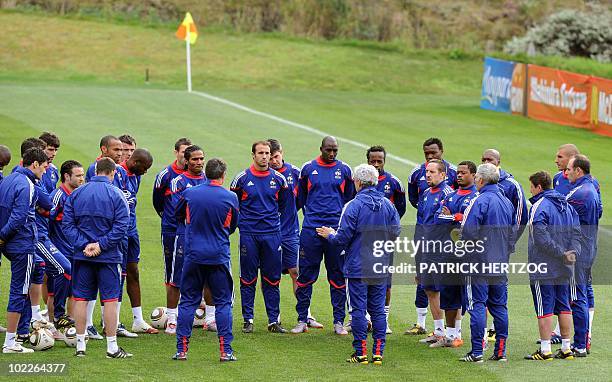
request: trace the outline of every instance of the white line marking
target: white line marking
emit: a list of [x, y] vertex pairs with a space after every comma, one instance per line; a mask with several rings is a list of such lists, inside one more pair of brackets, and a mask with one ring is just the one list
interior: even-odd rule
[[[296, 128], [324, 137], [324, 136], [333, 135], [309, 126], [295, 122], [270, 114], [256, 110], [223, 98], [199, 91], [194, 91], [191, 93], [229, 106], [243, 111], [269, 119], [292, 127]], [[363, 149], [368, 149], [370, 146], [360, 142], [343, 137], [335, 136], [337, 140]], [[407, 165], [416, 166], [419, 164], [408, 159], [400, 157], [390, 153], [387, 153], [387, 157]]]

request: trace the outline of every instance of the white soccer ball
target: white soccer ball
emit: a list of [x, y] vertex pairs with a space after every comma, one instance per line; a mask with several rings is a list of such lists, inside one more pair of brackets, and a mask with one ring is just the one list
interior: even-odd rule
[[198, 308], [195, 313], [193, 324], [193, 327], [203, 327], [205, 322], [205, 318], [206, 314], [204, 309]]
[[52, 348], [55, 344], [55, 340], [52, 332], [48, 329], [44, 328], [40, 328], [35, 330], [31, 332], [29, 339], [33, 349], [37, 351], [44, 351]]
[[165, 307], [157, 307], [152, 311], [150, 319], [153, 327], [161, 330], [165, 329], [167, 322], [168, 319]]

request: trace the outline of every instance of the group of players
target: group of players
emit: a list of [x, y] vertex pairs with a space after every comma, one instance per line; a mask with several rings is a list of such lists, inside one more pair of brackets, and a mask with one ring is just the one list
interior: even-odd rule
[[[270, 332], [299, 334], [322, 326], [309, 311], [313, 287], [324, 259], [330, 289], [334, 333], [345, 336], [351, 329], [351, 319], [345, 323], [347, 299], [343, 261], [344, 247], [327, 241], [318, 229], [326, 226], [337, 230], [345, 206], [356, 196], [351, 168], [338, 159], [338, 143], [334, 137], [324, 137], [318, 157], [298, 168], [284, 161], [282, 145], [276, 140], [258, 141], [252, 145], [253, 164], [233, 178], [229, 192], [220, 187], [225, 180], [227, 165], [217, 157], [206, 162], [204, 150], [183, 137], [174, 146], [175, 161], [156, 175], [153, 192], [153, 206], [161, 218], [161, 238], [164, 255], [168, 321], [164, 332], [177, 336], [177, 359], [186, 359], [195, 309], [205, 308], [205, 328], [218, 332], [222, 362], [236, 360], [232, 350], [231, 309], [233, 296], [228, 235], [240, 228], [240, 287], [244, 333], [254, 332], [254, 299], [259, 275]], [[98, 292], [102, 303], [108, 358], [124, 358], [132, 355], [117, 346], [116, 335], [132, 337], [140, 333], [158, 333], [142, 317], [138, 269], [140, 251], [135, 210], [141, 176], [151, 167], [153, 159], [147, 150], [137, 149], [135, 140], [128, 135], [103, 137], [100, 143], [101, 156], [84, 171], [83, 165], [71, 160], [63, 163], [59, 171], [52, 163], [60, 145], [57, 136], [45, 132], [39, 139], [29, 138], [21, 145], [21, 163], [0, 184], [0, 249], [11, 262], [12, 273], [4, 353], [29, 352], [18, 343], [29, 330], [29, 322], [43, 320], [38, 304], [46, 281], [48, 314], [57, 330], [77, 324], [77, 356], [85, 356], [85, 338], [102, 339], [91, 320]], [[467, 229], [470, 225], [499, 224], [516, 225], [515, 241], [528, 224], [536, 226], [546, 203], [537, 201], [557, 198], [562, 210], [575, 212], [582, 226], [594, 226], [602, 213], [596, 180], [590, 176], [590, 162], [572, 145], [560, 146], [556, 162], [560, 172], [552, 179], [544, 171], [530, 177], [534, 205], [528, 214], [526, 197], [519, 183], [500, 167], [501, 155], [491, 148], [483, 153], [481, 166], [465, 160], [456, 167], [445, 161], [442, 141], [432, 137], [423, 143], [425, 162], [413, 170], [408, 181], [408, 201], [417, 211], [417, 230], [440, 224]], [[507, 322], [507, 284], [488, 282], [461, 287], [442, 285], [424, 274], [419, 276], [416, 299], [417, 323], [405, 333], [425, 336], [428, 305], [434, 320], [434, 331], [421, 341], [432, 347], [461, 347], [461, 314], [466, 311], [471, 314], [472, 350], [461, 360], [482, 363], [487, 309], [494, 318], [495, 327], [487, 334], [497, 341], [492, 361], [506, 360]], [[528, 359], [553, 359], [550, 343], [563, 343], [556, 358], [584, 357], [589, 349], [594, 304], [589, 272], [595, 256], [595, 247], [588, 256], [569, 242], [561, 253], [570, 262], [586, 258], [583, 277], [573, 279], [564, 273], [556, 276], [554, 285], [534, 279], [532, 287], [540, 328], [541, 348]], [[386, 151], [382, 146], [374, 146], [366, 151], [367, 162], [379, 172], [376, 189], [392, 202], [401, 218], [407, 209], [406, 193], [400, 180], [385, 170]], [[281, 325], [279, 283], [284, 272], [292, 277], [298, 322], [290, 331]], [[487, 192], [501, 196], [498, 215], [511, 214], [509, 222], [487, 220], [487, 213], [470, 207], [487, 199]], [[118, 320], [124, 279], [135, 319], [130, 333]], [[355, 353], [347, 361], [364, 363], [364, 333], [355, 334]], [[385, 335], [392, 332], [388, 324], [382, 334], [376, 330], [373, 352], [382, 357]], [[574, 347], [570, 349], [568, 321], [569, 313], [574, 312]], [[10, 162], [9, 149], [0, 146], [0, 169]], [[388, 321], [392, 285], [389, 278], [384, 309]], [[559, 314], [559, 326], [550, 337], [551, 314]], [[74, 300], [70, 318], [65, 308], [68, 295]], [[304, 216], [301, 229], [297, 214], [301, 208]]]

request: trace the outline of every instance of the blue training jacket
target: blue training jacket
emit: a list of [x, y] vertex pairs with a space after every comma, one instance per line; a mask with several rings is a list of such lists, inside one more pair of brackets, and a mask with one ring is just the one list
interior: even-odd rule
[[[76, 189], [66, 201], [63, 218], [63, 229], [68, 239], [73, 245], [73, 259], [106, 263], [122, 263], [122, 253], [119, 245], [127, 233], [129, 222], [129, 208], [124, 195], [121, 190], [113, 185], [106, 176], [94, 176], [85, 184]], [[99, 242], [102, 251], [100, 255], [95, 257], [87, 257], [82, 253], [87, 244]]]
[[355, 189], [352, 177], [352, 171], [348, 165], [339, 160], [335, 160], [330, 163], [326, 163], [319, 157], [304, 164], [300, 174], [298, 194], [298, 209], [303, 208], [304, 218], [302, 224], [302, 228], [314, 229], [323, 226], [337, 228], [344, 205], [355, 197]]
[[406, 211], [406, 193], [404, 188], [400, 180], [392, 174], [385, 171], [383, 174], [379, 175], [378, 180], [377, 190], [383, 193], [385, 197], [391, 201], [396, 208], [401, 219]]
[[[418, 204], [423, 192], [429, 187], [426, 180], [426, 161], [420, 165], [414, 168], [408, 178], [408, 195], [409, 201], [414, 208], [418, 208]], [[456, 166], [444, 160], [443, 161], [446, 167], [447, 183], [454, 188], [458, 188], [456, 181]]]
[[177, 209], [177, 220], [186, 222], [185, 241], [185, 257], [194, 263], [211, 265], [226, 264], [230, 262], [230, 243], [229, 236], [236, 230], [238, 222], [238, 199], [234, 193], [225, 189], [217, 182], [212, 180], [184, 190], [182, 194], [182, 199]]
[[546, 263], [546, 272], [538, 273], [530, 273], [530, 280], [567, 280], [573, 275], [573, 267], [563, 264], [563, 253], [570, 250], [576, 251], [576, 257], [580, 256], [581, 247], [580, 243], [581, 237], [580, 224], [578, 215], [572, 206], [568, 203], [563, 195], [554, 190], [546, 190], [529, 199], [532, 204], [529, 214], [528, 227], [529, 227], [528, 258], [530, 263]]
[[197, 175], [193, 175], [186, 170], [184, 173], [174, 179], [171, 183], [171, 199], [168, 208], [169, 211], [173, 211], [176, 223], [176, 235], [184, 235], [185, 231], [185, 219], [180, 220], [176, 219], [177, 214], [177, 210], [183, 201], [183, 192], [187, 189], [196, 186], [205, 182], [206, 180], [204, 173]]
[[577, 260], [577, 262], [591, 267], [595, 260], [597, 253], [597, 236], [599, 220], [602, 214], [602, 207], [597, 190], [590, 175], [586, 175], [577, 180], [573, 185], [575, 186], [566, 197], [568, 202], [576, 211], [579, 217], [582, 234], [582, 248], [581, 255]]
[[[343, 273], [346, 278], [375, 278], [388, 277], [388, 273], [381, 267], [389, 264], [393, 252], [373, 253], [375, 242], [396, 240], [401, 231], [400, 218], [396, 208], [384, 195], [373, 187], [367, 187], [359, 191], [353, 200], [349, 201], [344, 207], [337, 232], [328, 237], [329, 243], [345, 248]], [[377, 263], [381, 265], [375, 267]]]
[[[476, 250], [469, 252], [463, 259], [464, 262], [478, 264], [480, 270], [479, 275], [490, 276], [499, 276], [500, 274], [486, 270], [481, 266], [496, 263], [508, 263], [510, 254], [514, 249], [515, 240], [514, 236], [515, 218], [514, 209], [511, 203], [501, 190], [497, 184], [488, 184], [481, 188], [464, 213], [462, 224], [462, 240], [471, 240], [476, 246]], [[476, 245], [480, 242], [480, 248]]]
[[171, 201], [172, 197], [171, 185], [173, 180], [184, 173], [184, 169], [179, 168], [176, 161], [159, 172], [156, 177], [152, 195], [153, 205], [157, 213], [161, 218], [161, 230], [162, 234], [174, 234], [177, 228], [177, 224], [174, 210], [173, 209]]
[[515, 240], [518, 241], [526, 227], [528, 219], [528, 211], [526, 199], [522, 186], [519, 183], [511, 174], [499, 168], [500, 177], [498, 185], [502, 190], [505, 196], [509, 199], [512, 204], [514, 209], [516, 226]]
[[[295, 238], [299, 238], [299, 226], [297, 202], [287, 204], [284, 214], [283, 212], [280, 217], [281, 231], [283, 239]], [[298, 189], [298, 184], [300, 173], [300, 169], [289, 163], [285, 162], [282, 167], [278, 171], [286, 178], [288, 186], [292, 191], [295, 199], [297, 197]]]
[[53, 207], [50, 212], [49, 221], [50, 219], [49, 228], [49, 237], [51, 241], [61, 253], [70, 259], [72, 258], [73, 250], [73, 246], [66, 236], [63, 225], [62, 226], [64, 211], [64, 206], [68, 197], [71, 195], [71, 191], [62, 184], [50, 195]]
[[4, 240], [4, 245], [0, 247], [4, 253], [34, 253], [35, 249], [35, 244], [38, 239], [38, 235], [35, 220], [35, 208], [37, 201], [37, 193], [35, 189], [35, 183], [37, 179], [33, 172], [26, 168], [19, 166], [13, 173], [5, 178], [0, 184], [0, 239]]

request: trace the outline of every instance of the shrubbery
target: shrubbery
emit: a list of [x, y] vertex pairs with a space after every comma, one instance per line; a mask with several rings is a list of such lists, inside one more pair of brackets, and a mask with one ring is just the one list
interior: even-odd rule
[[505, 53], [516, 54], [526, 53], [532, 43], [536, 53], [550, 56], [587, 57], [603, 62], [612, 62], [612, 12], [602, 7], [596, 7], [588, 12], [572, 10], [564, 10], [550, 16], [542, 23], [530, 29], [524, 37], [516, 37], [506, 43]]

